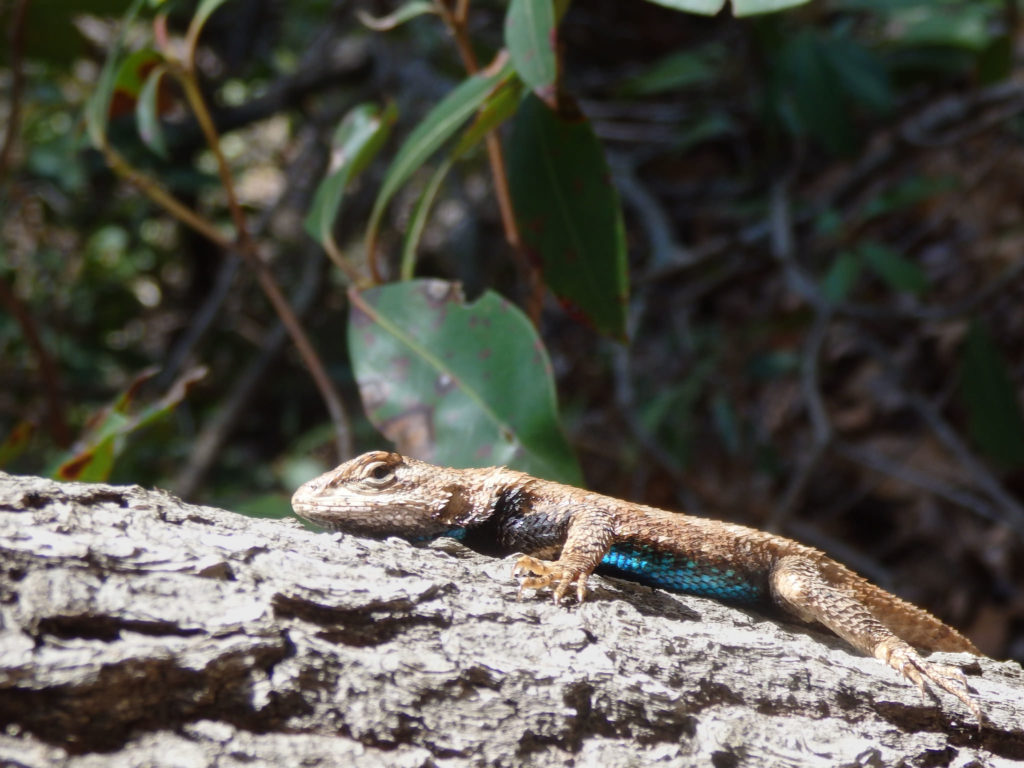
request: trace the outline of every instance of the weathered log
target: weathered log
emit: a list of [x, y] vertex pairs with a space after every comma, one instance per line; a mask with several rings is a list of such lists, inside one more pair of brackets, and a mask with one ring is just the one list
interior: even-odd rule
[[481, 556], [450, 540], [418, 548], [398, 540], [380, 542], [307, 530], [294, 520], [266, 520], [184, 503], [165, 492], [105, 485], [68, 484], [0, 474], [0, 766], [337, 765], [341, 766], [934, 765], [1008, 765], [1024, 758], [1024, 673], [1017, 663], [935, 653], [937, 661], [963, 665], [989, 720], [980, 730], [960, 703], [947, 695], [923, 697], [877, 660], [860, 656], [826, 634], [700, 598], [679, 596], [612, 579], [592, 578], [589, 603], [557, 608], [544, 596], [516, 602], [510, 562]]

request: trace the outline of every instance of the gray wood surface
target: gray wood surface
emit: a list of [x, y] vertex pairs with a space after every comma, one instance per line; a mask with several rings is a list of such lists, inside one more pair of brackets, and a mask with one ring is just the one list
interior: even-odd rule
[[511, 562], [477, 555], [451, 540], [417, 548], [398, 540], [379, 542], [305, 530], [294, 520], [257, 520], [214, 508], [189, 505], [162, 491], [60, 482], [0, 474], [0, 765], [5, 766], [477, 766], [1005, 766], [1024, 761], [1024, 673], [1018, 664], [939, 653], [936, 660], [963, 665], [991, 722], [979, 731], [962, 705], [950, 696], [924, 698], [878, 661], [855, 654], [829, 635], [700, 598], [679, 596], [612, 579], [593, 578], [587, 604], [561, 608], [540, 597], [517, 602]]

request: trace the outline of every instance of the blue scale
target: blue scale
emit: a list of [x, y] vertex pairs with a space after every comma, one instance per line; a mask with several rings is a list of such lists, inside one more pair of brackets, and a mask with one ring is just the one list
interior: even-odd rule
[[689, 594], [712, 597], [722, 601], [745, 603], [756, 603], [764, 596], [761, 585], [751, 583], [732, 569], [725, 570], [668, 553], [655, 553], [650, 548], [621, 543], [613, 546], [601, 562], [610, 573], [651, 586]]

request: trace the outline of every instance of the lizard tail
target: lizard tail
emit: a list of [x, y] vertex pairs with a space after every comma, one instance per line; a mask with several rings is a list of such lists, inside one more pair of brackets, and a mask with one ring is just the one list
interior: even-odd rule
[[984, 655], [973, 643], [959, 632], [927, 611], [884, 590], [842, 566], [838, 566], [847, 572], [847, 577], [833, 582], [842, 585], [860, 602], [868, 608], [874, 616], [892, 632], [918, 649], [931, 651], [968, 652], [977, 655]]

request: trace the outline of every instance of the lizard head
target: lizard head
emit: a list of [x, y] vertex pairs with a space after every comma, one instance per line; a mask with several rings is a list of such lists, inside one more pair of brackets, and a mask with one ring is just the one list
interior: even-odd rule
[[455, 534], [463, 528], [472, 509], [466, 490], [456, 479], [458, 470], [444, 469], [391, 452], [375, 451], [359, 456], [300, 486], [292, 497], [292, 507], [298, 516], [327, 528], [372, 537], [398, 536], [412, 540], [424, 540], [447, 534]]

